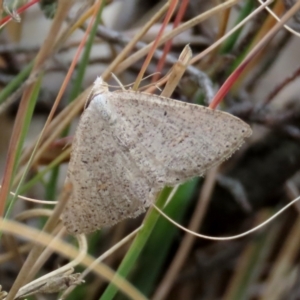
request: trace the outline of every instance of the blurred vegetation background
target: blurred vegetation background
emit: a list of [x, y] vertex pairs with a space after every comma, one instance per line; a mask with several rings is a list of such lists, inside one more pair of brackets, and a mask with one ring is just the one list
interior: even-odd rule
[[[1, 4], [0, 61], [0, 169], [3, 187], [0, 193], [0, 210], [4, 219], [17, 221], [2, 227], [0, 262], [0, 299], [14, 299], [14, 295], [25, 283], [55, 270], [72, 260], [72, 255], [66, 246], [61, 245], [44, 252], [28, 239], [27, 226], [57, 235], [70, 245], [77, 247], [76, 239], [67, 235], [56, 217], [52, 225], [42, 229], [54, 207], [21, 200], [9, 194], [10, 190], [32, 198], [63, 202], [64, 198], [64, 182], [73, 134], [95, 76], [101, 76], [111, 85], [118, 85], [111, 75], [112, 71], [124, 85], [145, 86], [149, 84], [164, 87], [164, 82], [157, 81], [176, 69], [176, 63], [185, 46], [189, 45], [194, 55], [169, 97], [206, 106], [211, 103], [214, 95], [235, 70], [241, 70], [241, 63], [259, 42], [265, 41], [265, 47], [259, 48], [241, 73], [229, 81], [230, 89], [217, 107], [241, 118], [253, 128], [253, 135], [233, 157], [201, 178], [197, 178], [173, 190], [165, 188], [156, 202], [174, 220], [193, 231], [212, 236], [225, 237], [239, 234], [262, 223], [299, 195], [300, 142], [299, 63], [299, 20], [298, 1], [288, 0], [269, 1], [269, 10], [256, 11], [264, 1], [249, 0], [231, 1], [182, 0], [158, 1], [134, 0], [112, 1], [76, 1], [70, 0], [50, 1], [28, 1], [2, 0]], [[151, 208], [147, 215], [123, 222], [87, 236], [87, 253], [96, 258], [111, 249], [102, 262], [123, 276], [136, 294], [126, 287], [121, 291], [107, 281], [109, 275], [90, 273], [85, 277], [85, 283], [79, 284], [65, 299], [201, 299], [238, 299], [300, 299], [299, 249], [300, 245], [300, 205], [296, 203], [264, 228], [242, 238], [228, 241], [215, 241], [196, 237], [179, 229]], [[34, 295], [26, 299], [59, 299], [57, 292], [73, 283], [72, 278], [61, 276], [51, 294], [43, 294], [40, 285], [29, 289]], [[265, 40], [284, 14], [292, 11], [293, 16], [272, 38]], [[218, 45], [217, 41], [252, 13], [252, 18]], [[112, 248], [142, 224], [136, 235], [116, 250]], [[50, 244], [42, 233], [35, 241]], [[75, 273], [85, 271], [86, 265], [75, 266]], [[214, 45], [205, 56], [197, 58], [205, 50]], [[37, 139], [48, 121], [41, 139]], [[138, 76], [147, 77], [141, 83]], [[159, 90], [154, 87], [152, 91], [159, 94]]]

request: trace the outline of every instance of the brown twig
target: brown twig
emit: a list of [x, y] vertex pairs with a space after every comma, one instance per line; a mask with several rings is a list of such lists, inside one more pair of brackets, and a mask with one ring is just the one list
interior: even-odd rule
[[262, 101], [261, 105], [264, 106], [268, 104], [284, 89], [289, 83], [293, 82], [296, 78], [300, 76], [300, 66], [294, 73], [286, 78], [278, 85], [271, 91], [264, 101]]
[[143, 77], [146, 70], [157, 47], [165, 29], [171, 18], [173, 14], [178, 3], [178, 0], [169, 0], [171, 3], [161, 27], [159, 31], [157, 36], [152, 44], [147, 56], [137, 77], [133, 86], [133, 90], [137, 90]]

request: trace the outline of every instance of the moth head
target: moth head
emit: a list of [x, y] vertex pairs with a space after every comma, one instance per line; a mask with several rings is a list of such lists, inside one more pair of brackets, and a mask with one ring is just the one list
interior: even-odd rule
[[94, 82], [93, 87], [92, 85], [91, 91], [86, 101], [84, 108], [86, 109], [89, 105], [92, 99], [96, 96], [100, 94], [102, 94], [108, 92], [108, 87], [107, 83], [104, 82], [101, 76], [98, 76]]

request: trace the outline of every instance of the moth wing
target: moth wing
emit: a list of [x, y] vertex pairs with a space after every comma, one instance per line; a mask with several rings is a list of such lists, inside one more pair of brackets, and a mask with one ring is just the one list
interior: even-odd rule
[[92, 101], [81, 117], [73, 142], [72, 149], [72, 153], [68, 169], [68, 173], [66, 181], [71, 183], [73, 187], [71, 196], [62, 215], [63, 222], [69, 233], [73, 234], [86, 233], [92, 232], [104, 226], [111, 226], [127, 218], [136, 216], [144, 212], [146, 200], [153, 201], [156, 193], [151, 187], [146, 179], [140, 171], [132, 165], [131, 159], [126, 152], [112, 137], [111, 127], [107, 121], [102, 118], [99, 113], [98, 108]]
[[115, 133], [128, 149], [136, 164], [156, 187], [160, 188], [166, 185], [171, 186], [181, 183], [192, 177], [204, 174], [206, 170], [230, 157], [241, 145], [246, 137], [250, 136], [252, 132], [250, 127], [240, 119], [227, 113], [211, 109], [198, 105], [186, 103], [163, 97], [142, 93], [127, 91], [112, 92], [109, 102], [111, 111], [116, 115]]
[[69, 166], [67, 180], [73, 184], [73, 194], [63, 214], [64, 223], [70, 233], [88, 233], [104, 226], [111, 226], [123, 219], [139, 215], [153, 201], [158, 190], [165, 185], [173, 186], [195, 176], [203, 174], [207, 169], [219, 163], [230, 156], [243, 142], [251, 133], [250, 127], [241, 120], [223, 112], [212, 110], [201, 106], [180, 102], [175, 100], [137, 92], [123, 91], [111, 93], [103, 89], [100, 94], [95, 93], [78, 126], [73, 144], [73, 150]]

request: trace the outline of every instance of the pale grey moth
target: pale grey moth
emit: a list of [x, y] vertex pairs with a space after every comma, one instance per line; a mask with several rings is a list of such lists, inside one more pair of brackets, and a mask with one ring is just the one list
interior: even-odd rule
[[210, 168], [221, 163], [235, 152], [252, 132], [250, 127], [240, 119], [222, 111], [214, 110], [198, 105], [186, 103], [163, 97], [145, 93], [126, 90], [111, 92], [100, 77], [95, 82], [85, 110], [82, 115], [74, 137], [66, 182], [72, 184], [72, 194], [63, 213], [62, 219], [69, 233], [75, 234], [92, 232], [105, 226], [111, 226], [124, 219], [136, 217], [145, 211], [155, 199], [159, 191], [165, 186], [174, 186], [182, 183], [196, 176], [202, 175]]

